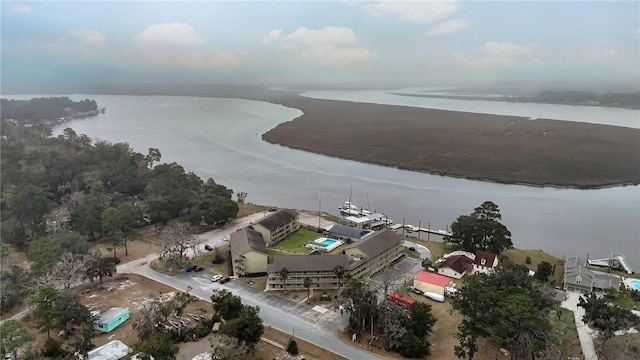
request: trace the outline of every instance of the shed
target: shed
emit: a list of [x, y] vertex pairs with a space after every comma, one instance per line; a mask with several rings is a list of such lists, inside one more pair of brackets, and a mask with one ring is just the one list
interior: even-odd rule
[[127, 356], [132, 350], [125, 344], [119, 340], [113, 340], [113, 341], [89, 351], [87, 358], [89, 360], [118, 360], [123, 358]]
[[129, 312], [129, 308], [124, 308], [114, 307], [103, 313], [100, 315], [99, 319], [93, 322], [92, 327], [93, 330], [101, 331], [106, 333], [111, 331], [128, 319], [130, 315]]
[[414, 278], [414, 282], [413, 286], [418, 289], [424, 292], [429, 292], [438, 294], [444, 296], [445, 288], [449, 286], [453, 281], [451, 278], [433, 273], [424, 271], [421, 271], [416, 274]]

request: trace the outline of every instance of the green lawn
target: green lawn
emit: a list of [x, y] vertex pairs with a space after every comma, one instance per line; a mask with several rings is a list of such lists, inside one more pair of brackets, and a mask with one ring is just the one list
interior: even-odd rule
[[305, 254], [311, 251], [311, 249], [303, 247], [308, 243], [313, 240], [319, 237], [319, 233], [302, 228], [301, 228], [283, 241], [275, 245], [273, 249], [297, 253]]
[[[543, 261], [549, 262], [552, 266], [555, 265], [555, 272], [549, 277], [549, 281], [552, 281], [556, 284], [562, 284], [564, 273], [564, 263], [562, 259], [550, 255], [540, 250], [518, 249], [510, 249], [501, 253], [500, 255], [506, 255], [510, 261], [516, 264], [524, 265], [531, 270], [536, 271], [537, 269], [537, 265]], [[531, 258], [531, 263], [527, 265], [526, 260], [527, 256]]]
[[550, 312], [550, 322], [552, 326], [552, 338], [554, 342], [559, 348], [565, 358], [579, 355], [580, 351], [580, 346], [574, 318], [574, 313], [570, 310], [558, 307]]

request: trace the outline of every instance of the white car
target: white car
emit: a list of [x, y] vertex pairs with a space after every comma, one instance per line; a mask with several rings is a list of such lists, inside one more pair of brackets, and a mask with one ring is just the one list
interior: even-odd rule
[[219, 281], [222, 277], [222, 275], [216, 274], [211, 278], [212, 283], [213, 282], [215, 282]]

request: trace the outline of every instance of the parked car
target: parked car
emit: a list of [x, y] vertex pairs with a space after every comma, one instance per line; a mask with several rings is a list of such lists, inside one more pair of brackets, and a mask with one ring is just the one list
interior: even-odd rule
[[225, 276], [223, 277], [219, 280], [221, 284], [225, 283], [231, 280], [229, 277]]
[[193, 267], [190, 266], [186, 268], [186, 272], [192, 272], [194, 270]]
[[409, 291], [411, 291], [417, 294], [418, 294], [422, 295], [423, 293], [422, 291], [418, 289], [413, 286], [408, 286], [407, 289]]
[[278, 210], [278, 208], [276, 207], [272, 207], [268, 210], [271, 212], [274, 212]]
[[213, 249], [210, 245], [206, 245], [205, 244], [204, 249], [208, 251], [212, 251]]
[[204, 270], [204, 267], [199, 266], [195, 266], [194, 269], [195, 272], [199, 272]]
[[212, 276], [211, 281], [214, 282], [221, 280], [223, 277], [222, 275], [216, 274]]

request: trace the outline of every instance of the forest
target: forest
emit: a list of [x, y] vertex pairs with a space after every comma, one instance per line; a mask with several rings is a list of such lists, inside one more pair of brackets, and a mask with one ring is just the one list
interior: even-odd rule
[[[112, 275], [118, 261], [115, 249], [124, 247], [126, 253], [127, 241], [136, 237], [138, 228], [152, 223], [159, 228], [176, 218], [191, 226], [214, 225], [237, 216], [238, 206], [232, 199], [233, 191], [211, 179], [204, 180], [175, 163], [160, 163], [162, 153], [156, 148], [150, 148], [147, 154], [137, 153], [128, 144], [94, 140], [67, 127], [60, 136], [52, 136], [51, 128], [40, 125], [28, 127], [4, 122], [1, 131], [1, 158], [2, 176], [0, 180], [1, 234], [3, 256], [9, 245], [26, 253], [32, 264], [29, 272], [16, 266], [2, 271], [2, 285], [0, 301], [2, 312], [6, 312], [19, 305], [28, 290], [23, 288], [24, 278], [44, 277], [49, 279], [56, 274], [62, 275], [66, 270], [58, 269], [60, 258], [81, 259], [79, 265], [90, 279]], [[89, 254], [89, 243], [101, 239], [112, 242], [113, 257], [103, 259], [95, 254]], [[66, 281], [56, 277], [57, 282]]]
[[85, 99], [78, 102], [72, 100], [68, 97], [45, 97], [41, 98], [33, 98], [29, 100], [19, 100], [1, 99], [1, 116], [2, 120], [8, 119], [21, 120], [30, 120], [35, 121], [45, 119], [55, 119], [59, 118], [72, 117], [76, 114], [84, 114], [98, 111], [98, 106], [96, 100]]

